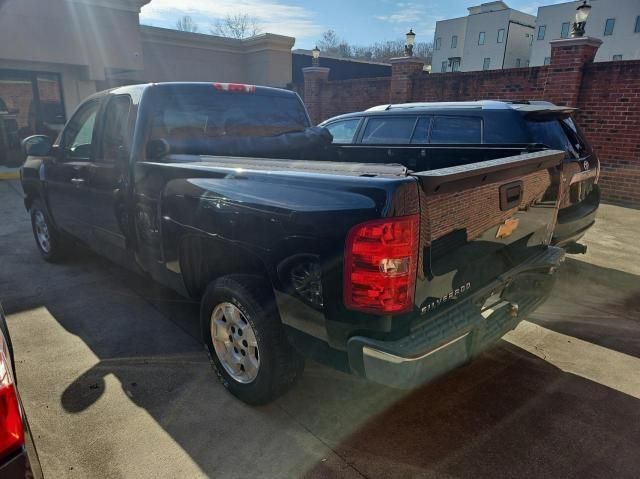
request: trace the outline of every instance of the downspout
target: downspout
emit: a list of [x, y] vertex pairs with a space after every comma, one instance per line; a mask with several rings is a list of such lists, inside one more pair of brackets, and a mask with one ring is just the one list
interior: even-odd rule
[[506, 34], [504, 44], [503, 54], [502, 67], [500, 68], [504, 69], [505, 60], [506, 56], [506, 51], [508, 43], [509, 34], [510, 28], [510, 26], [512, 22], [513, 21], [509, 20]]

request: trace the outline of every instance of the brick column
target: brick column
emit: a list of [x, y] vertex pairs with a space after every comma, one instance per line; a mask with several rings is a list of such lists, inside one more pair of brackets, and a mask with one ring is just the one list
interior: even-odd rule
[[586, 64], [593, 62], [597, 51], [602, 43], [599, 39], [587, 37], [551, 40], [551, 60], [544, 90], [544, 98], [556, 104], [572, 107], [577, 107], [578, 103], [584, 68]]
[[322, 115], [322, 92], [324, 84], [328, 81], [330, 69], [325, 67], [306, 67], [302, 69], [304, 77], [304, 101], [313, 124], [316, 124], [323, 120]]
[[412, 99], [412, 84], [415, 77], [423, 73], [424, 60], [416, 57], [400, 57], [391, 59], [392, 69], [392, 74], [389, 98], [389, 103], [399, 103], [410, 102]]

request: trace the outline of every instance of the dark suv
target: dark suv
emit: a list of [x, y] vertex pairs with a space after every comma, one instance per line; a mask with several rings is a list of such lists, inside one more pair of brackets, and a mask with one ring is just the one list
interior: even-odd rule
[[[363, 160], [385, 162], [400, 162], [416, 170], [436, 169], [502, 157], [509, 150], [552, 148], [567, 151], [564, 169], [565, 189], [552, 244], [566, 247], [569, 252], [585, 252], [585, 247], [576, 243], [593, 224], [600, 199], [598, 186], [599, 162], [580, 130], [571, 117], [575, 109], [558, 106], [542, 101], [514, 102], [485, 100], [470, 102], [413, 103], [377, 106], [365, 111], [341, 115], [327, 120], [319, 125], [327, 128], [333, 135], [333, 143], [347, 149], [357, 145]], [[407, 149], [402, 153], [411, 157], [397, 158], [398, 152], [384, 147], [392, 145], [404, 145], [416, 147]]]

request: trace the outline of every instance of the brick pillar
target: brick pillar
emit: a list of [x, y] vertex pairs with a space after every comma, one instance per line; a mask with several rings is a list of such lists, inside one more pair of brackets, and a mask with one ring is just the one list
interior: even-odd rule
[[304, 101], [313, 124], [316, 124], [323, 120], [322, 115], [322, 92], [324, 84], [328, 81], [330, 69], [325, 67], [306, 67], [302, 69], [304, 77]]
[[551, 40], [551, 60], [544, 91], [544, 98], [556, 104], [572, 107], [577, 107], [578, 103], [584, 68], [586, 64], [593, 62], [597, 51], [602, 43], [599, 39], [587, 37]]
[[413, 79], [418, 75], [422, 74], [424, 65], [424, 60], [416, 57], [401, 57], [391, 59], [392, 68], [391, 89], [390, 87], [389, 103], [402, 103], [412, 101], [412, 89]]

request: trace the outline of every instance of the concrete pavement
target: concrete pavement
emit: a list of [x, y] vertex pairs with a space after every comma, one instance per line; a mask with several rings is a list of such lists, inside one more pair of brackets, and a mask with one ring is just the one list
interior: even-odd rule
[[0, 181], [0, 296], [5, 307], [16, 353], [19, 386], [46, 475], [54, 478], [203, 477], [635, 477], [639, 476], [638, 445], [640, 441], [640, 261], [640, 211], [603, 206], [599, 223], [586, 238], [589, 254], [567, 261], [552, 299], [493, 349], [469, 365], [409, 394], [392, 390], [310, 363], [302, 380], [291, 392], [271, 405], [253, 409], [232, 398], [217, 384], [198, 336], [197, 305], [79, 248], [68, 263], [50, 266], [38, 257], [17, 182]]

